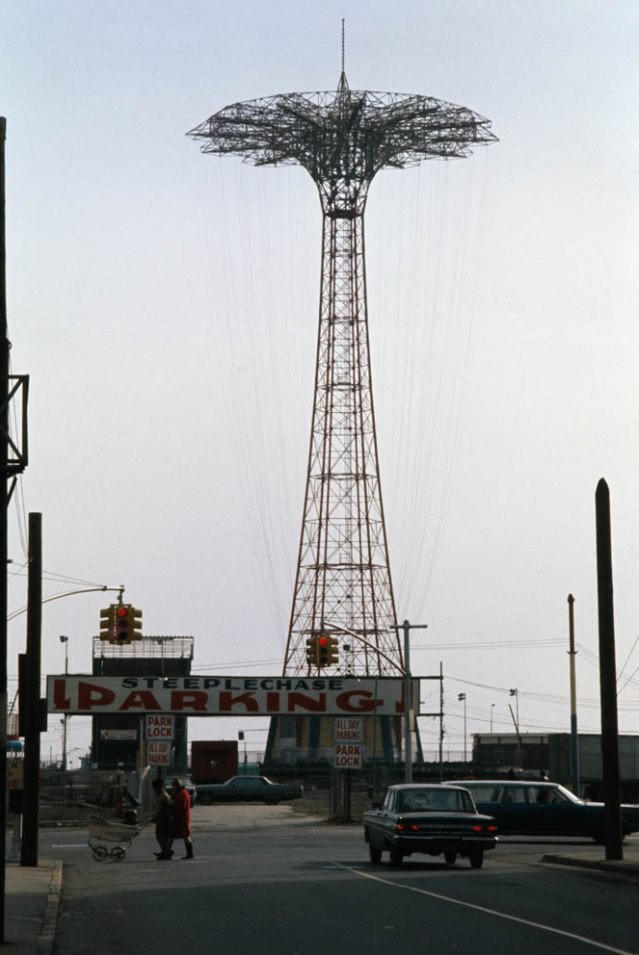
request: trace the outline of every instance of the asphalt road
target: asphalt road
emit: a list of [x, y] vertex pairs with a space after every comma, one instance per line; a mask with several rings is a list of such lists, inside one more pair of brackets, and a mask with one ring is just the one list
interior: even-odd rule
[[[386, 863], [371, 865], [359, 826], [334, 826], [296, 815], [289, 807], [196, 807], [194, 811], [194, 860], [162, 862], [154, 861], [155, 838], [150, 827], [134, 840], [123, 862], [94, 862], [82, 830], [44, 830], [41, 835], [41, 851], [64, 860], [64, 880], [56, 943], [56, 955], [138, 955], [211, 954], [276, 955], [406, 955], [413, 952], [536, 955], [544, 951], [566, 955], [587, 955], [592, 952], [639, 953], [639, 932], [636, 913], [638, 887], [580, 870], [563, 870], [538, 861], [553, 843], [505, 842], [488, 854], [482, 870], [472, 870], [465, 860], [447, 868], [441, 860], [415, 855], [396, 870]], [[571, 852], [580, 852], [579, 841], [571, 843]]]

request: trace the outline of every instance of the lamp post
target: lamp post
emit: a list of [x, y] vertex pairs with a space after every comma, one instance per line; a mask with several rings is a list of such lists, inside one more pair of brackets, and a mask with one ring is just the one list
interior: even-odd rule
[[520, 765], [523, 757], [522, 738], [521, 740], [519, 713], [518, 689], [512, 687], [509, 691], [510, 696], [515, 698], [516, 710], [516, 716], [513, 714], [512, 707], [509, 706], [512, 718], [515, 725], [517, 741], [516, 756], [516, 760]]
[[402, 628], [404, 636], [404, 679], [405, 683], [404, 698], [405, 754], [405, 783], [413, 782], [412, 769], [411, 716], [412, 712], [412, 689], [410, 663], [409, 639], [411, 629], [426, 629], [428, 625], [415, 625], [405, 619], [401, 625], [394, 625], [392, 629], [398, 630]]
[[490, 712], [490, 732], [492, 735], [493, 731], [493, 711], [496, 704], [495, 703], [491, 703]]
[[[67, 766], [67, 723], [68, 717], [65, 712], [63, 719], [63, 730], [62, 753], [62, 772], [66, 774]], [[60, 634], [59, 641], [64, 644], [65, 655], [64, 672], [66, 677], [68, 674], [68, 645], [69, 637]]]
[[466, 693], [458, 693], [458, 700], [463, 702], [463, 722], [464, 744], [464, 762], [467, 762], [467, 723], [466, 718], [467, 714], [466, 705]]
[[520, 727], [519, 717], [518, 689], [514, 688], [509, 690], [510, 696], [515, 698], [516, 710], [516, 725], [517, 733], [519, 736], [519, 725]]

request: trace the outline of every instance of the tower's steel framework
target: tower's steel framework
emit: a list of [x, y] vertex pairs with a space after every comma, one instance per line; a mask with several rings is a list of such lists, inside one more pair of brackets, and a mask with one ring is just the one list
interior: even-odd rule
[[301, 164], [318, 187], [323, 216], [322, 273], [314, 402], [305, 501], [297, 571], [284, 667], [284, 675], [308, 674], [307, 640], [321, 632], [333, 634], [349, 645], [348, 658], [341, 657], [340, 666], [355, 675], [396, 675], [402, 672], [402, 646], [394, 627], [397, 620], [392, 585], [380, 484], [369, 352], [364, 243], [364, 215], [369, 185], [378, 171], [386, 167], [402, 168], [424, 160], [463, 158], [476, 146], [495, 141], [489, 121], [468, 109], [429, 97], [351, 90], [343, 69], [336, 92], [292, 93], [238, 103], [222, 109], [188, 134], [203, 143], [202, 152], [215, 155], [237, 155], [256, 165]]

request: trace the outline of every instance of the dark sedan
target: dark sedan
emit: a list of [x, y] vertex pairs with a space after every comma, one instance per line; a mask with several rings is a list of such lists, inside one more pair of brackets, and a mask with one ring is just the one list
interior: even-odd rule
[[460, 787], [447, 787], [436, 784], [402, 784], [389, 787], [381, 806], [367, 811], [363, 815], [364, 838], [368, 844], [370, 860], [374, 863], [380, 863], [383, 851], [388, 851], [391, 865], [399, 866], [403, 858], [417, 852], [435, 856], [442, 854], [447, 865], [454, 864], [458, 856], [469, 858], [472, 868], [480, 868], [483, 862], [484, 852], [496, 848], [497, 828], [493, 817], [479, 814], [468, 791]]
[[[521, 780], [458, 780], [453, 785], [461, 785], [470, 791], [479, 810], [495, 817], [501, 835], [580, 836], [593, 838], [597, 842], [604, 842], [604, 804], [581, 800], [558, 783]], [[625, 804], [621, 808], [623, 831], [624, 836], [639, 830], [639, 805]]]
[[248, 775], [234, 776], [222, 784], [197, 784], [197, 802], [204, 805], [220, 802], [261, 802], [274, 806], [280, 802], [301, 798], [303, 794], [303, 787], [297, 784], [281, 783], [276, 783], [264, 776]]

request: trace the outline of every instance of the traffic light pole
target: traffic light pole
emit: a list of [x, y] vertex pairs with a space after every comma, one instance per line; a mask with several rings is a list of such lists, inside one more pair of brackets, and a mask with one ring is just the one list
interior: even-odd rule
[[[392, 625], [392, 629], [397, 631], [402, 630], [404, 638], [404, 657], [402, 674], [404, 678], [404, 745], [405, 783], [411, 783], [413, 778], [412, 773], [412, 753], [411, 716], [414, 710], [412, 703], [412, 678], [410, 664], [410, 630], [415, 629], [426, 629], [428, 625], [421, 625], [411, 624], [407, 619], [401, 624]], [[347, 634], [369, 646], [394, 665], [397, 665], [381, 651], [359, 634], [342, 626], [338, 627], [333, 626], [330, 622], [322, 621], [322, 627]]]
[[404, 640], [404, 750], [405, 773], [404, 778], [405, 783], [413, 782], [412, 763], [412, 744], [411, 729], [412, 715], [414, 711], [412, 696], [412, 689], [410, 659], [410, 630], [415, 629], [426, 629], [428, 625], [414, 625], [405, 619], [401, 625], [394, 625], [393, 630], [403, 630]]

